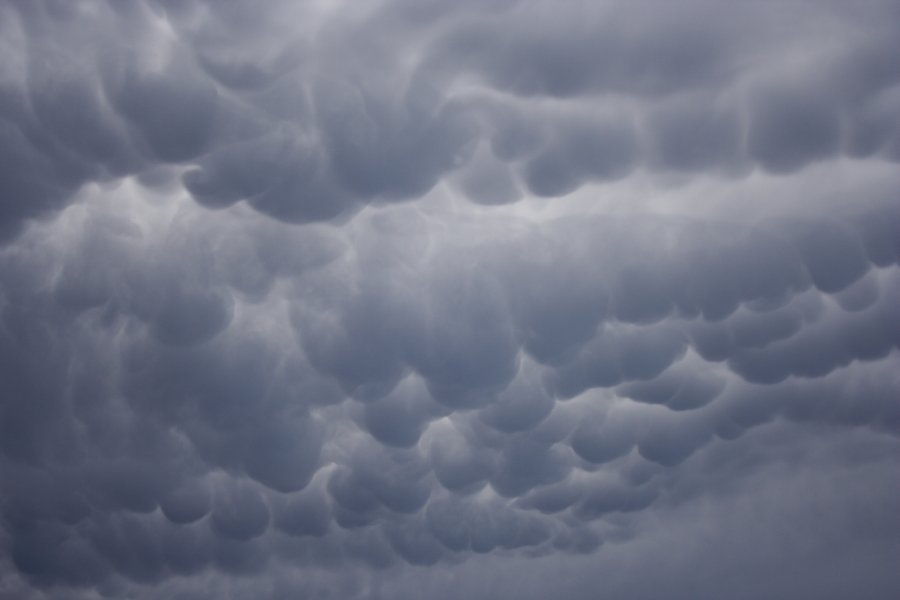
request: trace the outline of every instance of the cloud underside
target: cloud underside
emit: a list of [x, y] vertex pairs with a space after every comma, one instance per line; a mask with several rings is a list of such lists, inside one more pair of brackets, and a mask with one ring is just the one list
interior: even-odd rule
[[396, 1], [351, 3], [136, 0], [107, 2], [5, 2], [0, 15], [0, 596], [22, 598], [635, 598], [894, 598], [900, 586], [894, 562], [900, 550], [897, 473], [900, 438], [900, 6], [873, 0], [857, 11], [837, 1], [715, 6], [707, 2]]

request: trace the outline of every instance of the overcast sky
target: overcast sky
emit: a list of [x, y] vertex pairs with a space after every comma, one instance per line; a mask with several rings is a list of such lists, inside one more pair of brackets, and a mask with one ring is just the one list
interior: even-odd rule
[[896, 0], [107, 0], [6, 0], [0, 3], [0, 600], [174, 599], [593, 600], [895, 600], [900, 594], [900, 7]]

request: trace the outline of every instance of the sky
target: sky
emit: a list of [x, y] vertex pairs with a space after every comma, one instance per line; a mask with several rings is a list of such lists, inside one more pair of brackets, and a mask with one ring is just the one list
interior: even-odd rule
[[895, 0], [267, 0], [7, 0], [0, 4], [0, 600], [194, 599], [575, 600], [895, 600], [900, 594], [900, 3]]

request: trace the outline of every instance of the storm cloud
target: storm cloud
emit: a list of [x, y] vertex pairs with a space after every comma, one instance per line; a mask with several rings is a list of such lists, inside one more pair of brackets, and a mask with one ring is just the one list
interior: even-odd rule
[[900, 591], [900, 476], [900, 4], [892, 0], [733, 3], [512, 0], [276, 0], [262, 4], [239, 0], [13, 0], [0, 4], [0, 598], [367, 598], [894, 599]]

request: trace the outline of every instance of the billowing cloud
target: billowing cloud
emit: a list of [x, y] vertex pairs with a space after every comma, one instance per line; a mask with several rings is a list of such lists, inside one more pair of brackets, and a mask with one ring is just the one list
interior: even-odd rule
[[204, 0], [41, 1], [0, 4], [0, 598], [637, 598], [894, 598], [900, 589], [896, 470], [900, 449], [900, 174], [900, 5], [874, 0], [861, 7], [801, 0], [728, 6], [705, 2], [369, 1], [208, 2]]

